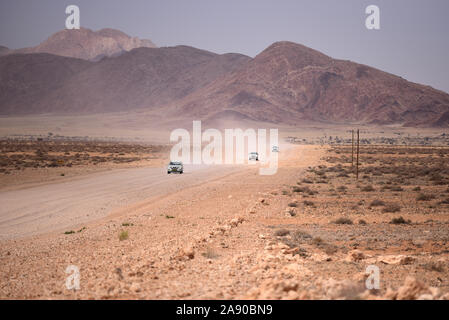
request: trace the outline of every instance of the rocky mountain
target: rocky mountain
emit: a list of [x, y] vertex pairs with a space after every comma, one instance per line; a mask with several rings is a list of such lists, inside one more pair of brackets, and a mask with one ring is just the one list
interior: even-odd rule
[[45, 101], [54, 107], [54, 102], [46, 100], [46, 96], [54, 92], [62, 89], [68, 80], [76, 74], [91, 66], [92, 62], [83, 60], [41, 53], [39, 54], [17, 54], [7, 55], [0, 58], [0, 114], [40, 113], [45, 112], [45, 109], [36, 109], [35, 106], [37, 101]]
[[250, 60], [247, 56], [236, 54], [227, 54], [221, 55], [185, 46], [164, 48], [136, 48], [117, 57], [103, 59], [97, 62], [90, 62], [78, 59], [68, 58], [46, 54], [14, 54], [0, 58], [0, 114], [43, 113], [49, 112], [80, 113], [122, 111], [159, 106], [181, 99], [226, 74], [234, 71]]
[[215, 114], [232, 111], [234, 118], [237, 112], [243, 118], [289, 124], [294, 125], [303, 120], [340, 123], [356, 122], [385, 124], [398, 123], [410, 126], [428, 125], [448, 126], [449, 94], [430, 87], [409, 82], [402, 78], [367, 66], [348, 61], [333, 59], [321, 53], [301, 45], [289, 42], [279, 42], [273, 44], [257, 56], [238, 72], [217, 81], [184, 99], [183, 104], [177, 106], [177, 112], [199, 118], [216, 117]]
[[116, 56], [135, 48], [144, 47], [152, 48], [156, 47], [150, 40], [140, 39], [135, 37], [131, 37], [121, 31], [112, 29], [103, 29], [96, 32], [86, 28], [68, 30], [67, 29], [57, 32], [40, 44], [35, 47], [21, 49], [15, 50], [9, 53], [48, 53], [63, 56], [97, 61], [104, 57]]
[[7, 54], [10, 50], [8, 50], [10, 49], [4, 46], [0, 46], [0, 56]]
[[[218, 121], [222, 119], [263, 121], [281, 124], [296, 125], [308, 121], [339, 123], [401, 124], [408, 126], [434, 126], [447, 127], [449, 123], [449, 95], [434, 88], [410, 82], [402, 78], [368, 66], [348, 61], [334, 59], [310, 48], [290, 42], [276, 42], [253, 59], [239, 54], [218, 54], [185, 46], [158, 48], [137, 48], [115, 57], [107, 57], [95, 62], [46, 54], [15, 54], [0, 57], [0, 114], [46, 113], [51, 112], [72, 114], [138, 110], [156, 110], [168, 120], [178, 118], [212, 120]], [[125, 41], [127, 37], [113, 30], [106, 29], [98, 32]]]

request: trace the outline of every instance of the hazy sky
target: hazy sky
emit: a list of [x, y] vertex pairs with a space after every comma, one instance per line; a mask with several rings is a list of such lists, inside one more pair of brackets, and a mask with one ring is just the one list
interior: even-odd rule
[[[288, 40], [309, 46], [335, 58], [346, 59], [369, 65], [402, 76], [408, 80], [425, 84], [449, 92], [449, 0], [264, 0], [80, 0], [63, 1], [59, 0], [0, 0], [0, 44], [12, 48], [33, 46], [44, 40], [53, 33], [65, 27], [65, 6], [72, 4], [80, 6], [81, 26], [96, 30], [107, 27], [119, 29], [133, 36], [151, 39], [157, 46], [189, 45], [219, 53], [236, 52], [254, 56], [275, 41]], [[365, 26], [365, 8], [372, 3], [380, 7], [380, 30], [368, 30]]]

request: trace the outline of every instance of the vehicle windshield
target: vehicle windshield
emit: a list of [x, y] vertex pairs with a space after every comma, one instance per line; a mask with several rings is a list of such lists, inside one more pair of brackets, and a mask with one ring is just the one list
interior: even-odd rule
[[170, 162], [169, 165], [181, 165], [181, 162]]

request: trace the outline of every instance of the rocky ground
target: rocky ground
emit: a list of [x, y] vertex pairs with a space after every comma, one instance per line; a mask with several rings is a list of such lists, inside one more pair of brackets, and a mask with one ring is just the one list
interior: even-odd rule
[[[53, 233], [25, 239], [2, 241], [0, 248], [0, 297], [27, 299], [329, 299], [449, 299], [448, 264], [449, 252], [447, 243], [449, 226], [447, 149], [433, 148], [370, 147], [361, 149], [359, 181], [355, 179], [350, 147], [295, 146], [290, 149], [281, 148], [279, 170], [275, 176], [260, 176], [255, 166], [161, 198], [155, 199], [90, 224], [69, 234]], [[80, 290], [68, 290], [65, 285], [68, 276], [65, 272], [68, 265], [76, 265], [80, 271]], [[367, 277], [366, 268], [372, 264], [380, 269], [379, 289], [367, 290], [365, 284]]]

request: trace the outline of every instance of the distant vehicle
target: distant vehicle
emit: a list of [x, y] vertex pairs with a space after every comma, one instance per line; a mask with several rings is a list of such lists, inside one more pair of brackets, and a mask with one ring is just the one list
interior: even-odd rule
[[182, 174], [183, 172], [183, 166], [182, 162], [171, 161], [168, 166], [167, 169], [167, 174], [174, 173], [178, 173]]
[[249, 160], [253, 160], [257, 161], [259, 160], [258, 153], [256, 152], [251, 152], [249, 155]]
[[279, 152], [279, 147], [277, 146], [273, 146], [272, 148], [272, 152]]

